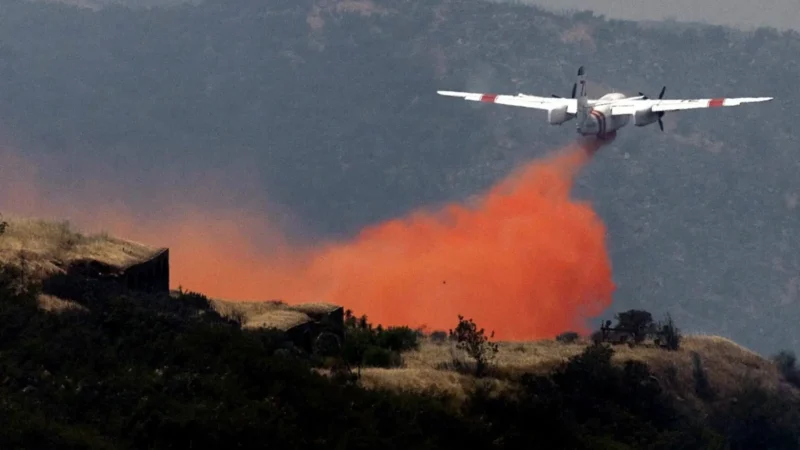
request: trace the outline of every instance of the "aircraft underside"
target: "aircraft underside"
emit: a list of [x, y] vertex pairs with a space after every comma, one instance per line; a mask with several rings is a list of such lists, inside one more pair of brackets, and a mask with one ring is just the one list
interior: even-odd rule
[[629, 116], [615, 116], [611, 115], [607, 108], [590, 108], [584, 122], [579, 125], [577, 129], [578, 134], [585, 136], [595, 136], [601, 139], [607, 140], [616, 137], [616, 131], [628, 124], [629, 120]]

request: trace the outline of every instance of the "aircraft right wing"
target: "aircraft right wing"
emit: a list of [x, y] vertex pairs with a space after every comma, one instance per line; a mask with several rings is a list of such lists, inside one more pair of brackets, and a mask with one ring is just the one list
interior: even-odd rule
[[465, 100], [470, 101], [499, 104], [543, 110], [550, 110], [566, 106], [566, 112], [572, 114], [577, 114], [577, 99], [573, 98], [563, 98], [534, 96], [522, 94], [513, 95], [509, 95], [485, 93], [476, 93], [449, 91], [436, 91], [439, 95], [463, 98]]
[[623, 115], [632, 114], [638, 109], [646, 107], [650, 107], [653, 112], [663, 112], [696, 109], [714, 108], [734, 106], [738, 106], [745, 103], [752, 103], [769, 101], [773, 99], [772, 97], [744, 97], [740, 98], [718, 98], [696, 99], [622, 99], [611, 103], [612, 115]]

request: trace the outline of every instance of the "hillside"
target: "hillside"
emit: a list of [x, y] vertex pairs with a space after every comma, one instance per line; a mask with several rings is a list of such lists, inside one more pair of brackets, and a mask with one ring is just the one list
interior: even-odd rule
[[[133, 241], [112, 236], [107, 233], [88, 234], [76, 229], [67, 221], [60, 222], [27, 217], [6, 217], [0, 224], [0, 264], [20, 270], [25, 274], [25, 279], [42, 286], [38, 299], [39, 306], [46, 310], [57, 311], [65, 309], [87, 310], [77, 299], [66, 297], [75, 292], [68, 288], [64, 291], [64, 285], [71, 285], [73, 279], [112, 280], [121, 286], [146, 291], [149, 286], [140, 286], [129, 281], [131, 268], [146, 264], [159, 254], [166, 253], [166, 249], [153, 247]], [[239, 321], [245, 327], [263, 327], [277, 329], [290, 334], [303, 333], [312, 324], [326, 318], [330, 320], [341, 322], [342, 307], [322, 302], [290, 305], [274, 301], [248, 302], [232, 302], [220, 299], [212, 299], [209, 304], [219, 314]], [[182, 293], [173, 291], [169, 294], [178, 297]], [[167, 293], [165, 284], [161, 290]], [[170, 263], [166, 259], [167, 271]], [[66, 277], [67, 282], [62, 281], [61, 277]]]
[[56, 273], [64, 273], [74, 263], [83, 260], [91, 260], [118, 270], [123, 270], [130, 266], [147, 260], [156, 255], [160, 249], [151, 247], [143, 244], [110, 236], [106, 233], [94, 234], [86, 234], [76, 230], [67, 221], [61, 222], [25, 217], [5, 217], [2, 236], [0, 240], [0, 262], [18, 264], [24, 262], [35, 277], [41, 279]]
[[[81, 292], [71, 298], [80, 309], [42, 310], [36, 301], [40, 291], [35, 278], [5, 262], [0, 267], [0, 372], [0, 445], [4, 448], [166, 448], [236, 444], [241, 448], [444, 448], [472, 445], [495, 449], [515, 448], [534, 439], [560, 443], [557, 448], [776, 448], [793, 448], [800, 437], [800, 370], [793, 362], [776, 364], [726, 339], [710, 336], [684, 336], [677, 351], [660, 349], [647, 342], [634, 346], [587, 345], [586, 340], [501, 343], [485, 377], [475, 378], [473, 364], [444, 333], [420, 333], [407, 328], [383, 328], [347, 312], [343, 345], [338, 351], [319, 347], [310, 353], [288, 341], [285, 324], [267, 316], [274, 311], [315, 313], [329, 310], [323, 305], [281, 305], [270, 302], [232, 303], [185, 291], [149, 293], [115, 287], [111, 278], [81, 285]], [[60, 228], [47, 222], [14, 220], [0, 241], [22, 234], [20, 223], [39, 230]], [[53, 233], [41, 233], [25, 242], [33, 248], [45, 248]], [[125, 242], [105, 235], [107, 242]]]
[[[0, 241], [0, 264], [21, 268], [30, 280], [42, 281], [55, 274], [70, 274], [68, 268], [77, 261], [89, 260], [123, 269], [151, 258], [159, 249], [102, 233], [90, 235], [75, 229], [68, 223], [31, 218], [8, 217]], [[714, 336], [687, 336], [678, 352], [667, 352], [648, 346], [630, 348], [626, 346], [615, 347], [614, 362], [621, 363], [630, 360], [642, 361], [648, 364], [670, 393], [695, 402], [699, 401], [692, 389], [692, 354], [697, 353], [709, 375], [709, 381], [723, 397], [732, 396], [742, 379], [753, 378], [772, 390], [781, 387], [797, 394], [797, 389], [787, 384], [773, 362], [729, 340]], [[419, 348], [403, 352], [403, 367], [363, 369], [361, 385], [372, 388], [386, 388], [424, 392], [428, 388], [438, 389], [462, 399], [468, 397], [478, 384], [475, 378], [459, 369], [459, 365], [470, 365], [469, 360], [451, 342], [434, 340], [431, 336], [423, 336]], [[500, 390], [510, 389], [509, 379], [524, 373], [545, 373], [585, 350], [589, 341], [585, 338], [573, 343], [560, 343], [553, 340], [530, 342], [500, 342], [495, 374], [489, 377], [491, 385]], [[209, 299], [209, 306], [223, 317], [233, 319], [246, 329], [275, 329], [286, 332], [311, 322], [316, 315], [329, 315], [341, 307], [324, 303], [289, 305], [274, 301], [233, 301], [221, 299]], [[39, 306], [46, 310], [59, 310], [66, 308], [86, 309], [79, 300], [61, 299], [54, 295], [39, 294]], [[170, 295], [176, 299], [185, 294], [173, 291]], [[24, 265], [20, 264], [20, 255], [24, 256]]]
[[[653, 371], [661, 384], [669, 393], [685, 401], [698, 405], [702, 403], [694, 389], [693, 366], [693, 353], [698, 353], [702, 365], [707, 372], [709, 381], [721, 397], [730, 398], [742, 382], [748, 378], [756, 380], [772, 390], [782, 389], [800, 396], [800, 389], [787, 383], [773, 362], [729, 340], [714, 336], [695, 335], [686, 337], [678, 352], [667, 352], [648, 345], [631, 348], [627, 346], [614, 346], [613, 362], [621, 364], [629, 360], [645, 362]], [[463, 398], [476, 384], [476, 379], [470, 375], [459, 372], [452, 361], [470, 361], [450, 342], [437, 342], [428, 337], [422, 340], [420, 348], [403, 354], [404, 367], [388, 369], [378, 368], [365, 369], [362, 374], [362, 383], [369, 387], [390, 387], [396, 389], [409, 389], [421, 391], [433, 387]], [[501, 342], [495, 363], [498, 375], [489, 378], [495, 389], [507, 389], [509, 385], [505, 378], [527, 373], [547, 373], [560, 364], [580, 354], [590, 344], [584, 340], [569, 344], [548, 340], [531, 342]]]
[[[38, 168], [43, 192], [56, 191], [64, 200], [82, 197], [83, 178], [120, 187], [92, 194], [109, 202], [121, 199], [141, 218], [154, 220], [164, 212], [153, 208], [151, 199], [187, 198], [204, 207], [222, 204], [257, 210], [265, 204], [279, 204], [299, 219], [304, 233], [327, 237], [355, 235], [362, 226], [397, 216], [419, 206], [470, 197], [508, 173], [518, 163], [543, 154], [572, 138], [570, 128], [548, 126], [543, 115], [511, 108], [471, 105], [435, 96], [437, 88], [567, 94], [577, 66], [587, 66], [592, 94], [609, 89], [656, 94], [663, 84], [671, 97], [769, 95], [777, 98], [769, 105], [665, 115], [665, 134], [654, 127], [627, 130], [582, 173], [576, 194], [591, 201], [608, 227], [615, 282], [615, 309], [642, 308], [659, 315], [668, 311], [688, 330], [725, 336], [761, 352], [800, 347], [800, 331], [789, 325], [800, 319], [797, 285], [800, 222], [796, 210], [800, 181], [797, 177], [797, 90], [789, 74], [798, 72], [799, 34], [766, 30], [743, 32], [720, 27], [660, 28], [598, 18], [586, 13], [563, 17], [528, 6], [478, 1], [303, 0], [290, 2], [206, 1], [202, 5], [140, 11], [112, 8], [97, 11], [21, 1], [4, 2], [0, 17], [0, 119], [8, 147], [20, 149]], [[10, 194], [0, 205], [6, 212], [22, 208]], [[211, 172], [219, 183], [197, 182], [197, 175]]]

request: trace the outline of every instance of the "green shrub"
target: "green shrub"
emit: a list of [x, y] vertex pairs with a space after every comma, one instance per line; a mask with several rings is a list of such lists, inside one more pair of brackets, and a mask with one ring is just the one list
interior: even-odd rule
[[572, 331], [567, 331], [556, 336], [556, 341], [563, 343], [573, 343], [577, 341], [580, 337], [579, 333]]
[[693, 373], [693, 377], [695, 385], [695, 392], [701, 399], [709, 401], [716, 399], [716, 394], [709, 381], [705, 368], [703, 367], [700, 355], [696, 352], [692, 352]]
[[658, 332], [657, 333], [656, 343], [662, 348], [672, 351], [677, 351], [680, 347], [680, 343], [682, 339], [682, 336], [679, 329], [675, 325], [673, 320], [669, 314], [667, 314], [666, 319], [657, 325]]
[[444, 331], [438, 330], [433, 332], [430, 335], [430, 340], [435, 343], [441, 343], [445, 342], [448, 338], [448, 333]]
[[786, 381], [798, 388], [800, 388], [800, 370], [796, 366], [796, 357], [793, 351], [782, 350], [772, 358], [778, 369]]
[[419, 341], [417, 332], [406, 326], [400, 327], [390, 327], [376, 333], [376, 346], [398, 352], [403, 352], [411, 350], [415, 350], [419, 348]]
[[388, 349], [375, 346], [370, 346], [365, 351], [363, 358], [363, 365], [367, 366], [385, 368], [401, 367], [403, 364], [401, 356], [396, 352]]
[[655, 331], [655, 325], [651, 313], [647, 311], [631, 309], [616, 315], [617, 323], [616, 327], [628, 331], [634, 334], [634, 339], [636, 343], [641, 343], [649, 335]]
[[476, 324], [470, 319], [465, 320], [463, 316], [458, 315], [458, 324], [455, 330], [450, 330], [450, 337], [456, 341], [458, 348], [464, 351], [476, 361], [475, 375], [479, 377], [483, 376], [491, 361], [498, 351], [498, 347], [496, 343], [491, 342], [489, 339], [495, 336], [493, 331], [488, 338], [485, 334], [484, 328], [478, 329]]

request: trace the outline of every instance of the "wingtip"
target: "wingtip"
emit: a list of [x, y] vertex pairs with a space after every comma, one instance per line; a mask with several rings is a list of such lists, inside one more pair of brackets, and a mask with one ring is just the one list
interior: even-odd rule
[[437, 94], [444, 96], [459, 97], [464, 97], [468, 94], [463, 92], [453, 91], [439, 90], [438, 89]]

